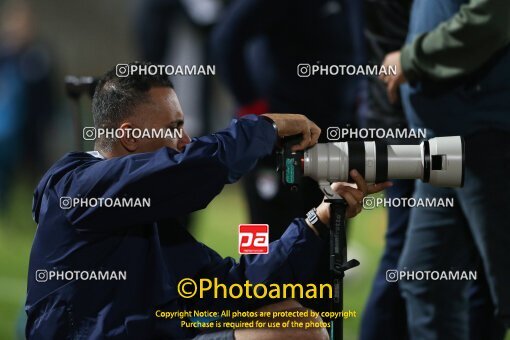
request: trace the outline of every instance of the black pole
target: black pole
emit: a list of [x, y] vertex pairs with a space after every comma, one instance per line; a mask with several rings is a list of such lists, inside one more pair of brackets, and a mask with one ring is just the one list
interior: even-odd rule
[[65, 77], [65, 87], [68, 97], [72, 100], [74, 109], [73, 121], [75, 144], [77, 149], [84, 150], [85, 146], [82, 131], [82, 113], [80, 103], [80, 99], [83, 94], [85, 94], [92, 98], [96, 86], [98, 82], [98, 79], [91, 77], [80, 77], [69, 75]]
[[[346, 214], [347, 204], [343, 198], [338, 198], [328, 199], [325, 201], [330, 203], [330, 271], [331, 281], [333, 285], [333, 298], [330, 304], [330, 310], [333, 312], [343, 311], [343, 279], [345, 275], [345, 271], [360, 264], [357, 260], [353, 260], [347, 261], [346, 223]], [[343, 317], [331, 319], [331, 325], [330, 338], [336, 340], [343, 340]]]

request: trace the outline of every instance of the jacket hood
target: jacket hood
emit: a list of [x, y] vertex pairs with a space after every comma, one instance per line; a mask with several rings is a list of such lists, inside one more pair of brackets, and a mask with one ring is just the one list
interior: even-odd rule
[[85, 152], [73, 152], [67, 154], [59, 160], [45, 173], [34, 191], [32, 207], [32, 215], [35, 222], [39, 224], [39, 218], [41, 207], [43, 203], [46, 190], [50, 190], [61, 178], [71, 171], [82, 165], [88, 161], [96, 159], [95, 157]]

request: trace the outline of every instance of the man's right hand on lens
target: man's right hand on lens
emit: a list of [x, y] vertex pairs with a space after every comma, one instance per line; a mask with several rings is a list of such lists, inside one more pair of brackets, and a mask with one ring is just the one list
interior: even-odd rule
[[303, 137], [300, 143], [292, 147], [293, 151], [303, 150], [317, 144], [321, 131], [319, 127], [305, 116], [298, 114], [289, 114], [267, 113], [262, 115], [272, 120], [275, 124], [277, 128], [279, 137], [283, 137], [301, 134]]
[[[346, 218], [352, 218], [359, 214], [362, 210], [362, 203], [365, 196], [382, 191], [393, 185], [390, 181], [374, 184], [368, 184], [357, 170], [354, 169], [349, 172], [351, 176], [354, 180], [356, 184], [340, 182], [333, 183], [331, 186], [334, 191], [343, 198], [347, 203]], [[330, 204], [323, 201], [317, 208], [317, 215], [323, 224], [329, 225], [330, 215], [330, 210], [329, 208]]]

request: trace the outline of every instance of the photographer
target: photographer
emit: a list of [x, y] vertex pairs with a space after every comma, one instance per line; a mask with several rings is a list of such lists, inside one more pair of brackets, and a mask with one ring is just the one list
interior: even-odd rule
[[[300, 134], [304, 137], [295, 150], [310, 147], [317, 142], [321, 130], [304, 116], [288, 114], [249, 115], [233, 122], [224, 131], [191, 140], [184, 130], [184, 116], [170, 80], [162, 76], [139, 76], [117, 77], [113, 69], [98, 84], [93, 100], [94, 127], [125, 130], [136, 129], [176, 129], [181, 132], [181, 138], [136, 138], [127, 134], [118, 139], [102, 137], [96, 140], [95, 151], [70, 153], [61, 159], [45, 174], [35, 192], [33, 211], [38, 227], [31, 252], [26, 309], [28, 316], [26, 334], [28, 338], [167, 338], [183, 338], [196, 336], [207, 339], [279, 338], [288, 336], [319, 338], [326, 336], [324, 329], [237, 329], [200, 335], [196, 329], [180, 327], [180, 320], [155, 318], [154, 314], [157, 309], [168, 311], [203, 310], [253, 310], [261, 307], [267, 310], [298, 309], [303, 308], [295, 301], [284, 301], [270, 306], [267, 300], [247, 299], [182, 299], [175, 286], [184, 278], [216, 278], [223, 284], [243, 283], [247, 280], [254, 284], [263, 283], [309, 282], [314, 280], [319, 267], [329, 265], [319, 258], [328, 241], [323, 231], [329, 220], [329, 206], [324, 202], [316, 209], [319, 221], [314, 224], [301, 218], [295, 219], [280, 239], [270, 244], [269, 254], [243, 256], [238, 264], [232, 258], [222, 258], [211, 249], [195, 240], [178, 222], [179, 217], [205, 207], [222, 189], [225, 184], [233, 183], [254, 167], [258, 159], [271, 154], [278, 137]], [[389, 183], [368, 186], [357, 172], [351, 171], [358, 188], [335, 183], [332, 187], [348, 201], [347, 217], [352, 217], [361, 211], [361, 201], [365, 195], [383, 190]], [[42, 271], [127, 271], [127, 280], [86, 280], [42, 279], [36, 275]], [[118, 207], [62, 206], [62, 198], [150, 198], [150, 207]]]

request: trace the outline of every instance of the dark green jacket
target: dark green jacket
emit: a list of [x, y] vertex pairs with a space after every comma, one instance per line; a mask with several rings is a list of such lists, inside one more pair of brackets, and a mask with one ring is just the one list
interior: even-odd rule
[[427, 128], [427, 136], [440, 135], [466, 135], [486, 129], [510, 130], [510, 0], [413, 0], [407, 43], [403, 50], [402, 59], [404, 72], [410, 82], [401, 86], [402, 103], [410, 126], [414, 128]]
[[[402, 49], [401, 60], [405, 76], [411, 82], [427, 77], [436, 80], [444, 80], [467, 75], [476, 70], [491, 58], [494, 53], [510, 43], [510, 0], [472, 0], [467, 3], [461, 5], [459, 11], [452, 17], [438, 26], [432, 31], [418, 35], [413, 42], [407, 45]], [[421, 15], [427, 16], [426, 12]]]

